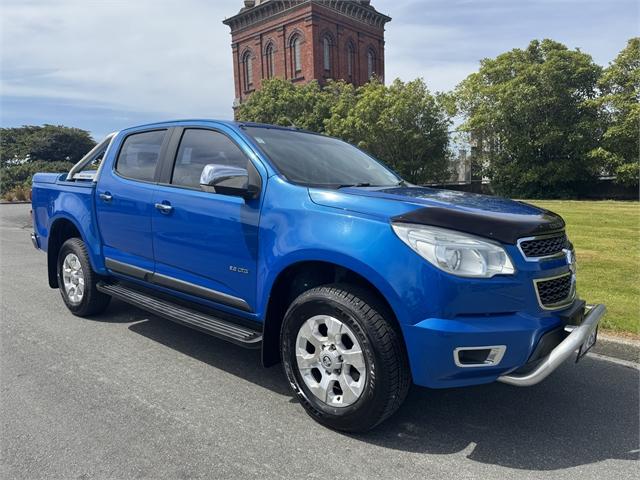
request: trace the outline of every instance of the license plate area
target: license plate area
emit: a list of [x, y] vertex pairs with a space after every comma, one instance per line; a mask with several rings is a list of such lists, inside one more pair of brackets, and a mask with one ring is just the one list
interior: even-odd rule
[[596, 343], [597, 339], [598, 329], [598, 325], [595, 325], [593, 329], [587, 337], [584, 343], [580, 347], [576, 359], [576, 363], [581, 360]]

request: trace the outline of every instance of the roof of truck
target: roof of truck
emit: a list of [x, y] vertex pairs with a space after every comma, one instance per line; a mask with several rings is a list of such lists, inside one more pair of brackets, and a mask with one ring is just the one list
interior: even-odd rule
[[205, 124], [216, 123], [238, 128], [244, 126], [268, 128], [299, 131], [318, 134], [317, 133], [300, 128], [292, 124], [291, 126], [282, 126], [264, 123], [254, 122], [242, 122], [238, 121], [200, 118], [194, 119], [176, 119], [144, 124], [128, 127], [120, 131], [124, 131], [142, 129], [150, 127], [163, 126], [163, 127], [178, 126], [182, 124], [189, 124], [198, 123]]
[[186, 123], [217, 123], [235, 126], [240, 126], [244, 125], [251, 126], [257, 126], [277, 128], [287, 129], [288, 128], [293, 128], [293, 125], [289, 127], [257, 122], [238, 121], [230, 120], [225, 120], [209, 118], [191, 118], [189, 119], [174, 119], [137, 125], [129, 127], [127, 128], [140, 128], [171, 124]]

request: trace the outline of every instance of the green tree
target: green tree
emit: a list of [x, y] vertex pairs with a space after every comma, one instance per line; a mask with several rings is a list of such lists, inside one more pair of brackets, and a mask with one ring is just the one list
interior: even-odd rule
[[617, 182], [625, 185], [638, 187], [639, 183], [640, 155], [640, 36], [629, 40], [626, 46], [604, 72], [599, 83], [602, 93], [598, 101], [603, 108], [607, 123], [607, 128], [603, 136], [601, 146], [592, 151], [592, 156], [600, 161], [608, 173], [615, 175]]
[[355, 98], [343, 95], [332, 111], [332, 115], [325, 123], [326, 133], [345, 139], [387, 163], [405, 178], [414, 183], [436, 182], [445, 180], [449, 174], [447, 157], [449, 118], [443, 105], [430, 93], [422, 78], [406, 83], [397, 79], [388, 87], [375, 80], [358, 89]]
[[487, 167], [486, 172], [496, 192], [504, 195], [526, 197], [552, 197], [575, 196], [589, 189], [599, 172], [600, 162], [589, 153], [598, 145], [602, 132], [600, 110], [594, 101], [597, 95], [597, 83], [603, 70], [589, 56], [578, 50], [570, 50], [560, 43], [548, 39], [541, 41], [533, 40], [526, 49], [514, 49], [495, 58], [482, 60], [479, 71], [466, 78], [456, 89], [455, 94], [458, 111], [466, 118], [461, 128], [470, 134]]
[[25, 126], [17, 128], [0, 128], [0, 165], [4, 166], [19, 161], [41, 161], [52, 162], [63, 161], [76, 162], [82, 158], [95, 144], [89, 133], [82, 129], [51, 125]]
[[68, 172], [74, 163], [67, 162], [32, 161], [22, 164], [7, 166], [0, 168], [0, 195], [17, 188], [30, 188], [33, 175], [39, 172], [50, 172], [54, 173], [63, 172]]
[[236, 116], [239, 121], [250, 121], [285, 126], [292, 126], [316, 132], [324, 132], [324, 120], [330, 116], [333, 105], [338, 102], [341, 95], [353, 95], [354, 89], [351, 85], [341, 82], [331, 82], [323, 88], [315, 81], [302, 85], [295, 85], [288, 81], [281, 79], [272, 79], [264, 82], [262, 88], [251, 95], [250, 99], [238, 108]]

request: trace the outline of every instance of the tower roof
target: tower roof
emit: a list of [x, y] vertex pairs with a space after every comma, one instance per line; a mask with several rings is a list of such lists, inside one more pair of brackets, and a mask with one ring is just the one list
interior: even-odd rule
[[377, 11], [371, 4], [370, 0], [249, 0], [245, 0], [243, 8], [235, 15], [222, 22], [227, 25], [234, 31], [256, 24], [273, 16], [306, 4], [318, 4], [336, 11], [349, 17], [369, 25], [382, 28], [391, 18]]

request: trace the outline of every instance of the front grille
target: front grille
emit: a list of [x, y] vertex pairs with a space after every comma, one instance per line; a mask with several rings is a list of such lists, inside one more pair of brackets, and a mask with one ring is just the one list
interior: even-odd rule
[[546, 280], [535, 280], [536, 291], [540, 304], [545, 308], [557, 308], [566, 304], [572, 301], [575, 294], [573, 276], [570, 272], [562, 276]]
[[569, 244], [566, 234], [562, 232], [556, 235], [529, 239], [520, 241], [519, 244], [521, 250], [524, 256], [530, 258], [537, 258], [550, 256], [561, 253], [563, 249], [567, 248]]

